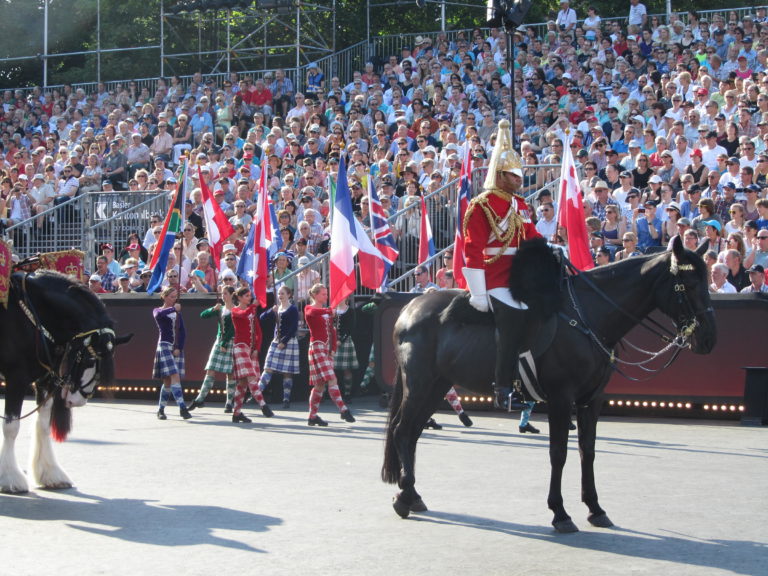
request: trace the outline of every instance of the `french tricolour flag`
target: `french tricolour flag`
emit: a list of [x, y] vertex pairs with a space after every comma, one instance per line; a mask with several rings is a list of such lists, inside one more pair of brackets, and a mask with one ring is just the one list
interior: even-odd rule
[[373, 178], [369, 177], [369, 200], [371, 224], [375, 246], [382, 255], [381, 280], [379, 291], [385, 291], [385, 285], [388, 273], [391, 267], [397, 259], [399, 254], [396, 241], [387, 220], [387, 215], [383, 208], [373, 183]]
[[353, 213], [344, 156], [340, 161], [332, 218], [330, 248], [330, 307], [335, 308], [348, 296], [354, 292], [356, 285], [354, 257], [358, 255], [361, 283], [365, 286], [375, 290], [381, 286], [381, 268], [382, 255], [371, 242], [361, 224]]
[[419, 249], [418, 260], [420, 264], [425, 262], [430, 258], [435, 255], [435, 247], [433, 239], [432, 230], [427, 209], [425, 198], [422, 195], [421, 200], [421, 215], [420, 228]]

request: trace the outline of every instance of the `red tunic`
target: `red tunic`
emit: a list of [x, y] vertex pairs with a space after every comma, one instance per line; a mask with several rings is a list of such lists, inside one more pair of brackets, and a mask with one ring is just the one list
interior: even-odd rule
[[[508, 287], [513, 258], [520, 240], [541, 237], [530, 217], [530, 210], [523, 197], [503, 193], [485, 192], [473, 200], [470, 205], [470, 213], [465, 225], [465, 256], [467, 268], [485, 269], [486, 290], [503, 287]], [[498, 227], [506, 231], [509, 224], [512, 208], [523, 219], [523, 228], [521, 233], [513, 236], [502, 256], [492, 263], [486, 265], [486, 260], [492, 258], [502, 250], [505, 243], [494, 236], [488, 216], [481, 203], [490, 210], [491, 217]], [[512, 197], [512, 203], [508, 198]]]
[[335, 353], [337, 341], [337, 335], [333, 320], [333, 310], [330, 308], [323, 308], [307, 305], [304, 311], [306, 322], [310, 332], [310, 342], [323, 342], [327, 344], [330, 351]]
[[243, 344], [249, 346], [251, 350], [259, 350], [262, 342], [262, 333], [260, 325], [256, 317], [258, 303], [253, 303], [245, 309], [237, 307], [233, 307], [231, 311], [231, 317], [235, 332], [234, 341], [234, 345]]

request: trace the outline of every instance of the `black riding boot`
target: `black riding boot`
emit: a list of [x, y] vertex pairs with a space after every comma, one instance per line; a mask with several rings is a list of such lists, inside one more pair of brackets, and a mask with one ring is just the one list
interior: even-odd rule
[[519, 371], [518, 366], [519, 356], [527, 339], [527, 328], [525, 323], [528, 315], [527, 311], [509, 306], [495, 298], [491, 297], [491, 302], [493, 309], [496, 328], [496, 352], [495, 385], [496, 390], [509, 390], [514, 389], [514, 382], [519, 379]]

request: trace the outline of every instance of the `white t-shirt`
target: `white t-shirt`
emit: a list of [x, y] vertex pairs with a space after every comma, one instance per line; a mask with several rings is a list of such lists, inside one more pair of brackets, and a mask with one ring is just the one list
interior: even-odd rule
[[630, 5], [630, 9], [628, 19], [628, 24], [641, 26], [643, 23], [643, 16], [647, 16], [647, 11], [645, 6], [641, 3], [634, 5]]

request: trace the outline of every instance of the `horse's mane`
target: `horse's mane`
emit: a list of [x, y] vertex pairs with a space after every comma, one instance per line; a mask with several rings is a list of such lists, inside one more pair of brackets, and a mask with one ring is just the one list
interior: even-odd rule
[[[113, 327], [113, 321], [109, 317], [103, 304], [99, 298], [84, 285], [59, 272], [51, 270], [40, 270], [26, 276], [26, 283], [38, 289], [45, 294], [46, 298], [57, 299], [64, 297], [68, 298], [67, 306], [72, 306], [73, 302], [79, 304], [82, 308], [81, 312], [87, 313], [88, 318], [97, 318], [98, 326]], [[21, 282], [20, 276], [17, 281]], [[83, 320], [88, 320], [84, 316]]]

